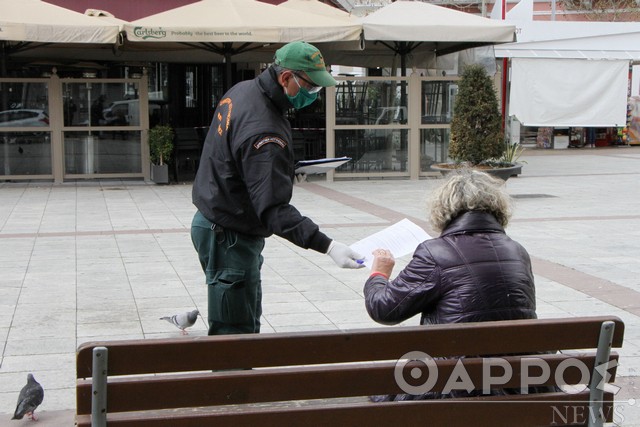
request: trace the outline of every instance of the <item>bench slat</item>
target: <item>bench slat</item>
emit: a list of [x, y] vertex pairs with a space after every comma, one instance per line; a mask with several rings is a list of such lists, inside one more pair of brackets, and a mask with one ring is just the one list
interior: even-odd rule
[[[146, 415], [142, 420], [139, 413], [108, 414], [107, 418], [109, 427], [179, 427], [213, 425], [217, 427], [280, 427], [290, 425], [293, 419], [296, 425], [322, 425], [341, 426], [364, 425], [369, 427], [390, 425], [443, 427], [460, 426], [489, 427], [512, 427], [516, 425], [555, 426], [565, 425], [587, 426], [589, 419], [589, 391], [570, 395], [563, 393], [550, 393], [542, 395], [511, 396], [507, 399], [495, 397], [462, 400], [450, 399], [419, 401], [373, 403], [364, 402], [316, 406], [312, 405], [268, 407], [245, 407], [229, 410], [215, 411], [199, 408], [187, 411], [173, 412], [162, 411]], [[603, 412], [607, 422], [613, 421], [613, 395], [605, 392]], [[77, 427], [90, 427], [90, 416], [78, 416]]]
[[[139, 410], [146, 410], [296, 400], [321, 399], [403, 393], [394, 376], [395, 362], [331, 366], [316, 366], [262, 369], [251, 371], [238, 371], [211, 373], [168, 375], [134, 378], [116, 378], [109, 381], [107, 392], [108, 399], [107, 412], [112, 413]], [[433, 361], [437, 366], [437, 382], [431, 387], [432, 391], [443, 391], [458, 361], [453, 359]], [[559, 364], [569, 359], [577, 359], [576, 355], [532, 355], [545, 362], [550, 369], [548, 379], [540, 385], [556, 385], [555, 377]], [[483, 360], [478, 358], [461, 359], [469, 379], [476, 387], [481, 388], [483, 384]], [[77, 414], [91, 414], [91, 381], [85, 380], [78, 383], [77, 390], [78, 403]], [[513, 374], [508, 382], [493, 386], [494, 389], [520, 387], [522, 364], [522, 359], [512, 356], [502, 358], [513, 367]], [[564, 384], [574, 385], [583, 380], [588, 384], [589, 378], [583, 378], [580, 370], [560, 368]], [[595, 353], [579, 355], [589, 372], [593, 371]], [[409, 372], [413, 367], [426, 365], [414, 361], [405, 368], [405, 378], [410, 378]], [[423, 375], [415, 385], [422, 385], [426, 380], [429, 371], [421, 369]], [[609, 382], [614, 382], [616, 367], [610, 369]], [[539, 375], [539, 371], [530, 368], [530, 378]], [[499, 367], [494, 377], [500, 377], [504, 371]], [[618, 360], [618, 355], [612, 354], [609, 361]]]
[[622, 347], [624, 323], [614, 316], [580, 318], [507, 321], [468, 323], [461, 329], [459, 324], [338, 331], [220, 336], [156, 340], [99, 342], [81, 344], [77, 354], [77, 378], [91, 377], [92, 351], [94, 346], [106, 345], [109, 349], [109, 375], [122, 375], [161, 372], [179, 372], [199, 370], [219, 370], [239, 368], [385, 360], [394, 360], [410, 351], [423, 351], [434, 357], [469, 354], [482, 355], [524, 353], [591, 348], [598, 342], [599, 324], [609, 320], [616, 322], [612, 347]]

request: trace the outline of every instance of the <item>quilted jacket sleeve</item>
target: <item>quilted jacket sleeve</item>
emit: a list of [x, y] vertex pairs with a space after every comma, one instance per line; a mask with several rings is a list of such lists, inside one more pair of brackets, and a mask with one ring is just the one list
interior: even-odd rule
[[396, 324], [408, 319], [421, 312], [427, 312], [435, 308], [440, 297], [441, 287], [439, 286], [440, 270], [434, 261], [425, 243], [421, 243], [416, 250], [411, 261], [393, 280], [388, 280], [379, 275], [371, 276], [365, 283], [364, 291], [366, 308], [371, 318], [379, 323], [391, 325]]

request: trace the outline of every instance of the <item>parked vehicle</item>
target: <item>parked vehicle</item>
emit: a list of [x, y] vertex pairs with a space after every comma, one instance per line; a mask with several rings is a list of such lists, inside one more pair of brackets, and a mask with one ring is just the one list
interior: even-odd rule
[[45, 111], [40, 109], [15, 109], [13, 110], [8, 110], [0, 112], [0, 127], [44, 127], [49, 126], [49, 118]]
[[[107, 108], [103, 109], [103, 125], [110, 126], [136, 126], [140, 125], [140, 113], [139, 102], [138, 98], [133, 100], [113, 101]], [[149, 113], [151, 117], [156, 110], [160, 111], [160, 105], [149, 102]]]

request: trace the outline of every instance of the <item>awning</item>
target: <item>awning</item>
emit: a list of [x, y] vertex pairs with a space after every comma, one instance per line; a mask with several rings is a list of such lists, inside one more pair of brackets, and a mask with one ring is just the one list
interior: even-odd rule
[[626, 125], [627, 94], [629, 74], [629, 60], [602, 60], [527, 58], [512, 58], [511, 63], [511, 84], [509, 102], [509, 115], [514, 115], [523, 125], [558, 127], [570, 126], [579, 127], [620, 127]]
[[414, 67], [423, 68], [432, 68], [435, 64], [435, 57], [471, 48], [515, 41], [515, 25], [501, 21], [497, 21], [444, 7], [418, 1], [407, 1], [397, 0], [360, 19], [364, 29], [365, 50], [357, 52], [343, 52], [339, 57], [335, 51], [325, 56], [336, 57], [335, 64], [373, 67], [390, 66], [395, 65], [402, 69]]
[[518, 29], [518, 42], [503, 44], [495, 46], [496, 57], [519, 58], [564, 58], [587, 59], [624, 59], [636, 61], [640, 61], [640, 27], [639, 23], [577, 22], [507, 21], [515, 24]]
[[115, 43], [118, 35], [119, 29], [118, 25], [102, 21], [98, 19], [38, 0], [0, 0], [0, 40], [19, 42], [59, 43], [106, 44]]
[[282, 8], [255, 0], [203, 0], [198, 2], [140, 19], [124, 26], [129, 41], [152, 43], [172, 42], [191, 43], [237, 43], [239, 47], [246, 43], [254, 44], [267, 43], [285, 43], [302, 40], [312, 43], [319, 42], [359, 40], [362, 28], [358, 22], [350, 22], [325, 15], [314, 15], [291, 8]]

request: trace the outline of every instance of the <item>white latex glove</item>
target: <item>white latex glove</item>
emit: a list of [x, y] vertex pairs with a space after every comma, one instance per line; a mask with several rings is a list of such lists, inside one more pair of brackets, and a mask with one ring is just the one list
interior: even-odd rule
[[305, 173], [298, 173], [300, 174], [295, 174], [294, 179], [293, 181], [294, 185], [302, 183], [306, 181], [307, 179], [307, 174]]
[[340, 268], [351, 268], [355, 269], [364, 267], [362, 261], [363, 257], [344, 244], [334, 241], [333, 240], [330, 245], [327, 253]]

